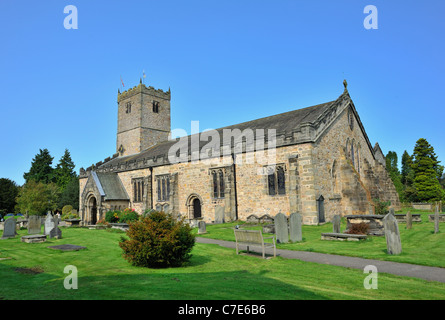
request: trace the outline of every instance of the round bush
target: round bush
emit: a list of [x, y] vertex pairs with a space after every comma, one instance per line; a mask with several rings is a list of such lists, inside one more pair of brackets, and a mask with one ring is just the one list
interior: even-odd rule
[[131, 223], [127, 235], [130, 239], [121, 238], [119, 245], [123, 251], [123, 257], [129, 261], [132, 265], [154, 268], [174, 267], [181, 266], [190, 259], [191, 255], [190, 253], [195, 243], [195, 239], [190, 227], [183, 219], [176, 221], [169, 215], [163, 212], [153, 211], [138, 221]]

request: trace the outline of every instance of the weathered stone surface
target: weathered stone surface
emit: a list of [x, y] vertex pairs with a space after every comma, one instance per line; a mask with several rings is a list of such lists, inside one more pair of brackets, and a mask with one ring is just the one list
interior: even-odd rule
[[87, 247], [75, 245], [69, 244], [62, 244], [64, 245], [49, 246], [46, 248], [55, 249], [53, 250], [70, 251], [78, 251], [83, 249], [87, 249]]
[[4, 223], [4, 227], [3, 234], [1, 239], [6, 239], [15, 237], [17, 235], [16, 230], [16, 220], [13, 218], [8, 218]]
[[334, 215], [332, 222], [333, 224], [333, 233], [340, 233], [341, 219], [339, 215]]
[[205, 221], [199, 221], [198, 224], [198, 234], [202, 234], [206, 233], [206, 225]]
[[215, 219], [214, 223], [217, 224], [225, 223], [224, 222], [224, 207], [218, 206], [216, 207], [215, 208]]
[[321, 239], [324, 240], [329, 240], [348, 241], [356, 241], [363, 240], [367, 239], [367, 235], [350, 234], [340, 233], [322, 233], [321, 235]]
[[287, 218], [284, 214], [280, 213], [279, 213], [275, 216], [274, 221], [275, 227], [275, 231], [278, 243], [287, 243], [289, 242], [289, 238], [288, 223]]
[[289, 218], [289, 238], [291, 242], [297, 242], [302, 241], [302, 218], [301, 214], [297, 213], [292, 213]]
[[50, 231], [54, 228], [55, 224], [54, 218], [51, 213], [48, 213], [45, 220], [44, 227], [44, 235], [49, 235]]
[[352, 225], [352, 224], [359, 223], [364, 223], [368, 224], [369, 227], [368, 232], [369, 235], [382, 236], [384, 235], [384, 231], [383, 220], [384, 216], [382, 215], [348, 215], [344, 217], [347, 219], [347, 225], [345, 233], [347, 233], [350, 229]]
[[408, 229], [412, 229], [412, 225], [413, 219], [411, 212], [407, 212], [406, 216], [405, 220], [406, 218], [406, 228]]
[[249, 215], [246, 219], [246, 222], [249, 223], [259, 223], [259, 217], [253, 214]]
[[41, 217], [36, 215], [33, 215], [28, 218], [28, 234], [40, 234], [41, 232]]
[[30, 243], [41, 243], [46, 241], [47, 237], [47, 236], [43, 234], [44, 235], [37, 234], [39, 235], [35, 234], [37, 235], [33, 235], [23, 236], [21, 238], [21, 242]]
[[435, 209], [434, 220], [434, 232], [435, 234], [439, 233], [439, 209], [437, 205]]
[[388, 213], [383, 219], [384, 228], [387, 245], [387, 253], [392, 255], [396, 255], [402, 253], [402, 248], [397, 220], [392, 214]]

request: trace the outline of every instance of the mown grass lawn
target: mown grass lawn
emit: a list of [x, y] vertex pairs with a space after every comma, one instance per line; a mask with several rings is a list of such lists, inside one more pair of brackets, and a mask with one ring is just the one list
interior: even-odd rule
[[[358, 242], [338, 241], [331, 241], [321, 240], [321, 233], [328, 232], [332, 232], [332, 223], [327, 223], [320, 226], [310, 226], [306, 225], [302, 226], [303, 241], [298, 243], [278, 244], [276, 248], [303, 251], [309, 251], [350, 256], [372, 259], [416, 264], [439, 267], [445, 267], [445, 224], [441, 222], [440, 226], [441, 232], [434, 235], [434, 223], [428, 221], [428, 215], [431, 212], [416, 212], [412, 209], [412, 213], [420, 213], [422, 217], [422, 222], [418, 223], [413, 223], [413, 228], [407, 231], [405, 223], [399, 223], [399, 228], [402, 245], [402, 253], [399, 255], [388, 255], [386, 251], [386, 240], [384, 236], [370, 236], [367, 240]], [[208, 233], [200, 236], [231, 241], [235, 241], [233, 230], [236, 224], [242, 224], [242, 228], [253, 229], [262, 229], [262, 226], [250, 226], [241, 222], [235, 222], [226, 224], [210, 225], [207, 226]], [[346, 230], [346, 220], [342, 217], [341, 231]], [[265, 236], [270, 236], [270, 234], [265, 234]]]
[[[92, 230], [80, 228], [63, 228], [63, 239], [58, 240], [52, 239], [40, 244], [29, 244], [20, 242], [20, 236], [26, 235], [26, 230], [21, 230], [18, 237], [0, 241], [0, 258], [12, 258], [0, 261], [0, 299], [65, 299], [161, 299], [166, 300], [185, 299], [236, 300], [313, 299], [445, 299], [445, 284], [383, 274], [378, 275], [378, 290], [366, 290], [362, 284], [367, 275], [358, 270], [286, 259], [280, 257], [264, 260], [257, 256], [236, 255], [234, 250], [214, 245], [197, 243], [192, 252], [193, 256], [188, 264], [180, 268], [150, 269], [132, 266], [122, 258], [118, 242], [123, 233], [110, 232], [109, 230]], [[76, 266], [78, 273], [78, 290], [65, 290], [63, 283], [66, 276], [63, 269], [68, 265]], [[86, 246], [86, 250], [71, 252], [59, 252], [46, 247], [58, 244], [72, 244]], [[27, 274], [26, 269], [40, 272], [35, 274]]]

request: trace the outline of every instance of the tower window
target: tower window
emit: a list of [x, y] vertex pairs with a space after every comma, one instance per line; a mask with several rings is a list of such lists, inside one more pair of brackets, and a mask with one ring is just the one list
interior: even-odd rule
[[131, 102], [127, 102], [126, 105], [126, 111], [127, 115], [129, 113], [131, 113]]
[[157, 101], [153, 101], [153, 112], [155, 113], [159, 113], [159, 102]]

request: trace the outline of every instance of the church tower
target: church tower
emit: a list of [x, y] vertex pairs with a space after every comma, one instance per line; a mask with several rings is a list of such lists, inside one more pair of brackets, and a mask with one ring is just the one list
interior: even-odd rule
[[152, 86], [146, 87], [141, 80], [139, 85], [121, 93], [118, 90], [118, 115], [117, 138], [116, 150], [120, 156], [124, 156], [136, 154], [158, 143], [168, 140], [168, 136], [171, 130], [171, 120], [170, 103], [171, 95], [170, 88], [166, 93], [162, 90], [153, 88]]

